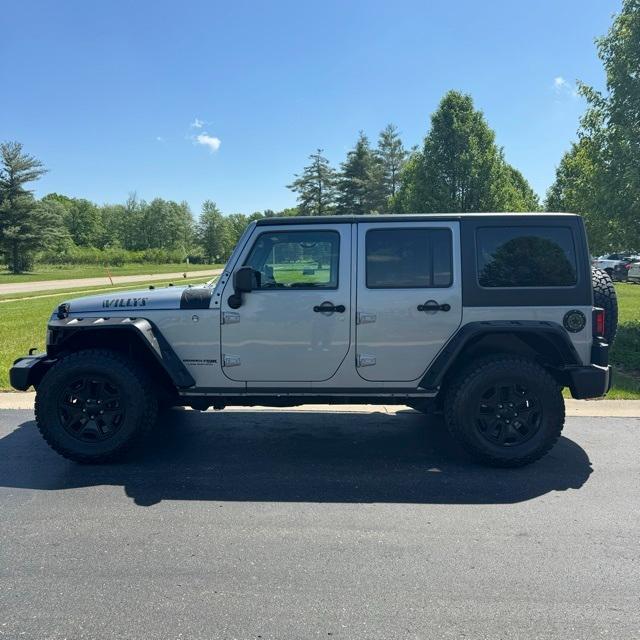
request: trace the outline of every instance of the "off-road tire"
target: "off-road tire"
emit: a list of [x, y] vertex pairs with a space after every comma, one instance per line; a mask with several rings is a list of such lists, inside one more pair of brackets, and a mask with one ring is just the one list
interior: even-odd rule
[[605, 338], [610, 346], [613, 344], [616, 335], [618, 322], [618, 306], [615, 288], [611, 278], [605, 271], [596, 268], [592, 268], [592, 283], [594, 299], [594, 306], [605, 309]]
[[[444, 411], [447, 428], [455, 440], [476, 460], [484, 464], [501, 467], [517, 467], [529, 464], [544, 456], [555, 444], [560, 436], [565, 421], [565, 408], [560, 386], [546, 370], [529, 358], [505, 355], [478, 359], [460, 372], [446, 394]], [[477, 418], [477, 411], [482, 399], [483, 390], [494, 384], [501, 385], [518, 385], [531, 390], [531, 395], [535, 397], [541, 414], [537, 429], [527, 441], [511, 446], [493, 444], [482, 435]]]
[[[106, 349], [86, 349], [71, 354], [61, 359], [46, 373], [38, 387], [35, 404], [35, 415], [38, 428], [47, 443], [58, 453], [68, 459], [82, 463], [104, 463], [118, 459], [149, 435], [157, 419], [158, 401], [154, 386], [145, 372], [127, 357], [117, 352]], [[70, 434], [63, 424], [59, 408], [61, 399], [72, 380], [93, 375], [105, 379], [119, 391], [124, 411], [124, 416], [115, 433], [104, 440], [95, 442], [85, 442]]]

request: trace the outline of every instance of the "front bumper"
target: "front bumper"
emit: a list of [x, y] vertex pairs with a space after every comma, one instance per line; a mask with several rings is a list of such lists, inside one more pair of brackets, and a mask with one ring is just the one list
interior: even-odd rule
[[47, 356], [47, 354], [41, 353], [19, 358], [15, 361], [9, 372], [10, 383], [13, 388], [22, 391], [26, 391], [32, 385], [36, 387], [46, 372], [55, 361]]
[[589, 366], [575, 368], [568, 371], [569, 381], [569, 387], [573, 398], [578, 399], [596, 398], [604, 396], [610, 389], [612, 382], [612, 374], [611, 367], [607, 365], [601, 366], [593, 364]]

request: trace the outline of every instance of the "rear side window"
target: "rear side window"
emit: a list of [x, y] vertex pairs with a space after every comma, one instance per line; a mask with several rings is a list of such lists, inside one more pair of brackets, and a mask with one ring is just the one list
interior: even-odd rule
[[491, 227], [479, 228], [476, 235], [478, 280], [482, 287], [554, 287], [575, 285], [577, 281], [576, 253], [571, 229], [566, 227]]
[[398, 228], [369, 230], [366, 235], [366, 288], [422, 288], [449, 287], [452, 283], [452, 241], [450, 229]]

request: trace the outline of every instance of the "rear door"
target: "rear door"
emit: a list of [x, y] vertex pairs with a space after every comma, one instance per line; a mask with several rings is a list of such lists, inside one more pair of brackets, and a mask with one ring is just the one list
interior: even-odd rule
[[358, 223], [357, 311], [356, 318], [356, 363], [359, 375], [367, 381], [412, 381], [420, 378], [436, 355], [460, 325], [462, 312], [459, 241], [459, 222], [433, 222], [408, 223]]
[[250, 266], [260, 273], [260, 287], [242, 295], [242, 305], [236, 309], [229, 306], [229, 296], [232, 292], [231, 278], [223, 294], [221, 336], [223, 371], [232, 380], [258, 383], [323, 381], [332, 377], [346, 356], [350, 346], [351, 332], [351, 224], [321, 224], [317, 225], [289, 225], [257, 226], [239, 263]]

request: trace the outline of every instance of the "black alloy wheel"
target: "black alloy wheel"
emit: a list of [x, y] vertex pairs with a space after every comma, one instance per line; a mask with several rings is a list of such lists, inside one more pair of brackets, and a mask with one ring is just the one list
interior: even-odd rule
[[73, 437], [84, 442], [97, 442], [106, 440], [114, 436], [120, 429], [125, 419], [125, 410], [121, 390], [118, 385], [103, 376], [92, 375], [77, 378], [73, 380], [62, 390], [58, 402], [58, 413], [61, 425], [66, 432]]
[[538, 432], [542, 423], [542, 408], [539, 398], [526, 387], [520, 384], [491, 385], [481, 394], [476, 413], [476, 424], [479, 434], [492, 444], [507, 447], [517, 446], [526, 442]]

